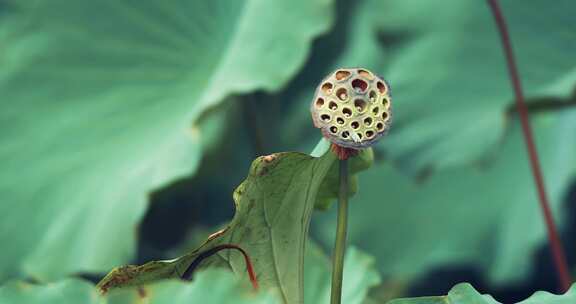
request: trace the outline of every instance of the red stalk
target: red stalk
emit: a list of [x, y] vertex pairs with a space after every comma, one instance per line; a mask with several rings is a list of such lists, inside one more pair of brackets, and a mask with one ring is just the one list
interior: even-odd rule
[[530, 125], [527, 108], [524, 98], [520, 80], [514, 57], [510, 38], [504, 17], [499, 6], [498, 0], [487, 0], [490, 7], [500, 34], [501, 40], [505, 55], [510, 78], [513, 88], [515, 96], [517, 109], [520, 119], [526, 146], [528, 152], [533, 176], [537, 189], [539, 201], [547, 229], [548, 236], [550, 247], [561, 288], [563, 292], [568, 290], [572, 281], [569, 273], [562, 243], [557, 232], [545, 189], [541, 168]]
[[192, 275], [197, 266], [206, 258], [213, 255], [222, 250], [227, 249], [233, 249], [237, 250], [241, 252], [244, 258], [249, 278], [255, 291], [259, 288], [257, 279], [254, 270], [252, 263], [246, 251], [237, 245], [231, 244], [222, 244], [224, 245], [219, 245], [205, 251], [199, 254], [192, 262], [188, 267], [182, 276], [182, 279], [187, 280], [191, 280]]

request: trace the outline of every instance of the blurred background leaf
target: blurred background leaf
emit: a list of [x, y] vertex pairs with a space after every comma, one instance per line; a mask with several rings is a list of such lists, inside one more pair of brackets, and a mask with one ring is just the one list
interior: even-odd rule
[[0, 303], [22, 303], [31, 304], [36, 303], [57, 304], [80, 303], [93, 304], [102, 303], [101, 298], [91, 283], [78, 279], [68, 279], [45, 285], [39, 285], [31, 284], [19, 281], [12, 281], [0, 286]]
[[[377, 266], [384, 275], [407, 279], [412, 279], [438, 266], [453, 264], [470, 264], [486, 273], [495, 285], [525, 278], [530, 272], [532, 255], [527, 253], [534, 252], [546, 236], [546, 232], [533, 186], [533, 182], [519, 124], [514, 123], [504, 145], [491, 162], [483, 166], [445, 170], [420, 181], [407, 178], [389, 165], [383, 164], [372, 168], [359, 177], [361, 188], [350, 207], [350, 241], [378, 257]], [[557, 115], [543, 115], [535, 121], [536, 139], [553, 208], [558, 219], [562, 219], [561, 206], [565, 192], [576, 172], [576, 136], [576, 109]], [[335, 210], [329, 214], [318, 214], [313, 222], [318, 238], [328, 247], [332, 244], [331, 240], [335, 223]]]
[[[314, 86], [327, 74], [339, 67], [366, 67], [384, 76], [391, 84], [394, 103], [394, 130], [379, 146], [407, 173], [415, 174], [431, 168], [440, 169], [458, 165], [465, 165], [482, 158], [493, 149], [503, 135], [507, 121], [504, 113], [513, 99], [501, 45], [490, 11], [484, 1], [466, 1], [452, 0], [439, 3], [427, 1], [367, 0], [341, 4], [336, 29], [330, 34], [319, 39], [307, 65], [282, 96], [285, 104], [291, 105], [291, 115], [284, 130], [294, 143], [302, 143], [311, 129], [307, 105], [313, 96]], [[510, 24], [510, 28], [527, 97], [569, 97], [576, 81], [576, 61], [573, 54], [576, 49], [576, 24], [571, 22], [574, 3], [568, 0], [556, 2], [553, 8], [545, 1], [530, 1], [507, 0], [502, 3]]]
[[[342, 303], [353, 304], [363, 304], [367, 297], [370, 288], [379, 284], [381, 280], [378, 272], [375, 268], [375, 262], [374, 258], [360, 251], [357, 248], [349, 247], [346, 253], [344, 264], [344, 274], [342, 296]], [[305, 288], [304, 291], [304, 303], [329, 303], [331, 282], [331, 262], [319, 246], [313, 243], [307, 243], [304, 277]]]
[[[441, 304], [445, 303], [462, 304], [501, 304], [489, 295], [482, 295], [469, 284], [463, 283], [457, 285], [451, 289], [448, 295], [407, 299], [399, 299], [391, 301], [387, 304]], [[529, 298], [516, 304], [568, 304], [576, 302], [576, 285], [573, 285], [569, 291], [562, 295], [557, 295], [544, 292], [537, 292]]]
[[[193, 284], [172, 280], [158, 283], [139, 290], [134, 289], [117, 291], [105, 296], [99, 295], [91, 283], [77, 279], [69, 279], [46, 285], [36, 285], [19, 282], [13, 282], [0, 287], [0, 303], [27, 303], [32, 304], [41, 303], [74, 304], [83, 303], [113, 304], [146, 303], [156, 304], [169, 303], [190, 303], [191, 301], [203, 303], [264, 303], [268, 304], [278, 303], [276, 295], [271, 292], [265, 292], [255, 293], [242, 283], [236, 280], [233, 274], [220, 269], [199, 272]], [[217, 292], [205, 292], [208, 290], [217, 290]]]
[[70, 273], [102, 271], [128, 260], [133, 253], [135, 242], [134, 227], [144, 213], [147, 193], [175, 179], [193, 173], [201, 154], [200, 136], [216, 136], [192, 126], [202, 112], [232, 94], [258, 89], [278, 90], [303, 64], [311, 38], [328, 29], [331, 21], [330, 1], [295, 1], [287, 2], [251, 1], [59, 1], [9, 2], [11, 15], [3, 21], [0, 84], [1, 99], [4, 105], [0, 115], [0, 154], [3, 160], [0, 182], [4, 202], [0, 209], [5, 218], [0, 225], [0, 241], [11, 244], [0, 261], [0, 278], [22, 274], [44, 280], [57, 278]]
[[192, 303], [220, 303], [224, 304], [231, 303], [239, 304], [250, 303], [272, 304], [279, 303], [277, 295], [270, 291], [261, 291], [257, 293], [251, 290], [249, 286], [237, 280], [234, 275], [225, 270], [219, 269], [212, 269], [199, 272], [193, 283], [171, 280], [157, 283], [140, 290], [136, 289], [121, 290], [110, 293], [107, 297], [106, 304], [151, 303], [165, 304], [172, 303], [177, 304]]

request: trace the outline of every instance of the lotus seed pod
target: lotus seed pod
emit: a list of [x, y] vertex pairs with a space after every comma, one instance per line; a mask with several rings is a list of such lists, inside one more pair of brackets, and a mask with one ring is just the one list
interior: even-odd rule
[[360, 149], [370, 146], [387, 132], [391, 123], [391, 99], [389, 85], [382, 79], [366, 69], [358, 68], [339, 69], [327, 76], [318, 87], [311, 105], [311, 112], [314, 124], [332, 143], [345, 148]]

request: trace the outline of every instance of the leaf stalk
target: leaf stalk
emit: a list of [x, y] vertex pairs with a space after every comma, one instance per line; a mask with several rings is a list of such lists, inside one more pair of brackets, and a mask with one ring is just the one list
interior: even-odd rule
[[339, 184], [338, 207], [337, 224], [336, 237], [333, 255], [333, 263], [332, 280], [330, 304], [341, 304], [344, 261], [347, 235], [348, 207], [348, 189], [349, 183], [348, 160], [344, 159], [339, 161]]
[[509, 75], [515, 96], [517, 111], [519, 115], [526, 146], [528, 153], [533, 176], [537, 189], [539, 201], [545, 222], [548, 234], [549, 243], [561, 288], [563, 293], [568, 290], [572, 281], [570, 276], [562, 243], [557, 231], [547, 196], [537, 152], [534, 141], [526, 104], [524, 98], [519, 75], [506, 22], [497, 0], [487, 0], [495, 20], [500, 36], [507, 64]]

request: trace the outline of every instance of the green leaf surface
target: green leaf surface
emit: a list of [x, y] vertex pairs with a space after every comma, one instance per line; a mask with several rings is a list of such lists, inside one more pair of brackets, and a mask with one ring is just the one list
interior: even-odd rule
[[0, 303], [11, 304], [76, 304], [80, 303], [85, 304], [102, 304], [102, 300], [94, 287], [91, 283], [77, 279], [68, 279], [44, 285], [38, 285], [26, 283], [18, 281], [12, 281], [4, 285], [0, 286]]
[[[350, 228], [349, 238], [351, 242], [377, 258], [377, 264], [383, 275], [406, 279], [421, 275], [432, 268], [450, 264], [471, 263], [486, 273], [493, 283], [500, 283], [524, 278], [531, 269], [532, 253], [541, 245], [546, 236], [545, 229], [519, 123], [515, 120], [504, 143], [488, 162], [481, 166], [456, 168], [439, 172], [419, 181], [406, 177], [389, 165], [374, 166], [360, 176], [361, 192], [351, 201], [349, 218]], [[545, 182], [557, 223], [562, 223], [564, 218], [560, 208], [569, 184], [576, 175], [576, 109], [557, 113], [537, 115], [532, 121]], [[313, 223], [313, 230], [318, 239], [330, 244], [335, 223], [335, 213], [318, 214]]]
[[269, 304], [280, 303], [273, 292], [254, 292], [248, 288], [228, 271], [219, 269], [212, 269], [199, 272], [193, 283], [172, 280], [158, 283], [139, 289], [129, 289], [113, 292], [105, 296], [98, 294], [94, 285], [78, 279], [69, 279], [44, 285], [35, 285], [19, 282], [12, 282], [0, 288], [0, 303], [21, 304], [126, 304], [140, 303], [161, 304], [206, 303], [214, 303], [223, 304], [232, 303], [236, 304], [253, 303]]
[[274, 91], [282, 87], [302, 65], [312, 38], [327, 30], [331, 23], [331, 0], [265, 1], [261, 0], [229, 1], [224, 0], [102, 1], [8, 1], [0, 23], [0, 39], [2, 43], [0, 78], [0, 157], [2, 161], [0, 176], [1, 205], [0, 242], [6, 245], [0, 265], [0, 280], [13, 276], [29, 276], [42, 280], [54, 279], [73, 272], [97, 272], [127, 261], [132, 256], [135, 244], [135, 226], [144, 213], [148, 193], [176, 179], [193, 173], [201, 154], [203, 138], [214, 134], [203, 134], [195, 124], [206, 109], [217, 105], [230, 95], [259, 90]]
[[280, 303], [276, 294], [270, 291], [262, 291], [256, 292], [252, 290], [228, 271], [220, 269], [212, 269], [199, 272], [192, 283], [173, 280], [165, 281], [150, 285], [140, 289], [133, 289], [118, 290], [107, 295], [105, 304], [118, 304], [139, 303], [162, 304], [216, 303], [221, 304], [271, 304]]
[[[441, 296], [399, 299], [392, 300], [387, 304], [502, 304], [488, 295], [483, 295], [476, 291], [469, 283], [462, 283], [453, 287], [446, 296]], [[571, 304], [576, 302], [576, 285], [573, 285], [564, 295], [557, 295], [546, 292], [539, 291], [526, 300], [516, 303], [519, 304]]]
[[[369, 289], [379, 284], [381, 280], [379, 274], [375, 268], [375, 262], [374, 258], [353, 247], [349, 247], [346, 252], [344, 264], [344, 270], [342, 296], [342, 303], [351, 304], [361, 304], [366, 299]], [[304, 282], [305, 286], [304, 293], [304, 303], [319, 304], [330, 303], [331, 275], [331, 262], [318, 246], [313, 243], [309, 243], [306, 249], [305, 271]]]
[[[501, 44], [491, 12], [486, 1], [464, 1], [450, 0], [437, 5], [424, 1], [409, 4], [404, 1], [392, 1], [389, 8], [379, 20], [383, 35], [397, 31], [411, 33], [415, 38], [396, 47], [391, 42], [393, 60], [385, 69], [386, 77], [391, 80], [395, 99], [397, 124], [383, 145], [391, 155], [401, 161], [403, 166], [412, 171], [427, 167], [442, 168], [477, 160], [490, 151], [503, 135], [507, 121], [504, 115], [506, 109], [514, 100]], [[576, 48], [576, 27], [570, 12], [576, 10], [576, 2], [568, 0], [556, 1], [553, 7], [545, 0], [527, 2], [519, 0], [502, 1], [502, 9], [506, 17], [526, 97], [568, 97], [576, 83], [576, 57], [572, 56]], [[442, 12], [440, 16], [425, 14], [431, 10]], [[438, 19], [430, 23], [430, 17]]]
[[[273, 292], [261, 291], [257, 293], [248, 289], [232, 275], [224, 270], [213, 269], [199, 272], [193, 283], [188, 283], [172, 280], [153, 284], [141, 290], [132, 289], [118, 290], [111, 293], [104, 297], [97, 294], [92, 284], [76, 279], [69, 279], [46, 285], [36, 285], [19, 282], [12, 282], [0, 287], [0, 303], [29, 304], [43, 303], [74, 304], [78, 303], [111, 304], [146, 303], [156, 304], [211, 303], [227, 304], [258, 303], [267, 304], [280, 303]], [[446, 296], [438, 296], [395, 299], [387, 303], [391, 304], [501, 304], [490, 296], [478, 293], [470, 284], [462, 283], [453, 287]], [[572, 304], [576, 299], [576, 284], [564, 294], [558, 295], [540, 291], [518, 304]], [[312, 303], [328, 303], [319, 301], [314, 296]], [[345, 298], [352, 301], [344, 303], [359, 303], [353, 299]], [[357, 251], [351, 249], [352, 255], [356, 255]]]
[[[383, 76], [391, 85], [394, 122], [388, 136], [379, 145], [388, 157], [400, 165], [403, 171], [415, 174], [430, 168], [448, 168], [476, 161], [492, 151], [504, 134], [507, 123], [505, 112], [513, 101], [513, 97], [499, 36], [486, 1], [466, 1], [452, 0], [439, 2], [394, 0], [390, 1], [372, 0], [341, 4], [336, 31], [319, 41], [306, 68], [282, 97], [285, 103], [294, 105], [285, 128], [287, 141], [299, 143], [315, 140], [309, 136], [312, 129], [307, 106], [313, 97], [315, 87], [324, 76], [339, 67], [365, 67]], [[567, 97], [576, 83], [576, 24], [572, 20], [576, 2], [569, 0], [556, 1], [552, 7], [547, 0], [530, 1], [511, 0], [500, 3], [506, 16], [527, 98], [554, 97]]]
[[[235, 244], [244, 249], [251, 258], [260, 284], [265, 288], [277, 289], [283, 303], [303, 303], [304, 250], [311, 214], [320, 197], [320, 193], [327, 193], [322, 187], [330, 187], [325, 182], [337, 160], [334, 153], [329, 152], [318, 158], [295, 152], [284, 152], [257, 158], [253, 163], [247, 178], [234, 192], [236, 214], [227, 228], [212, 236], [201, 247], [186, 255], [175, 260], [151, 262], [141, 266], [126, 266], [115, 269], [99, 283], [99, 288], [106, 290], [124, 287], [143, 285], [157, 280], [174, 277], [181, 277], [190, 264], [203, 252], [221, 244]], [[246, 267], [244, 259], [241, 254], [230, 251], [222, 251], [202, 261], [201, 267], [222, 267], [232, 270], [242, 278], [247, 279]], [[363, 154], [372, 155], [368, 149], [352, 159], [352, 163], [372, 161]], [[350, 165], [354, 167], [367, 167], [368, 165]]]

